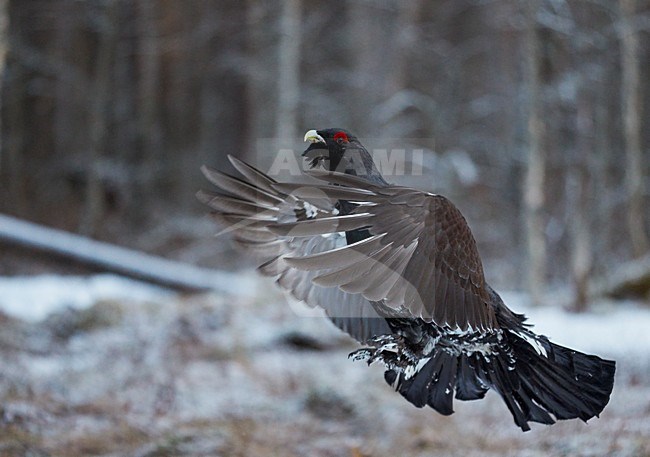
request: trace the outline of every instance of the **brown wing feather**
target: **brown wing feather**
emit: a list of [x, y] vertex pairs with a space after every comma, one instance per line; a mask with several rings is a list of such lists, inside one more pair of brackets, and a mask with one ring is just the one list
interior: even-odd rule
[[[278, 283], [300, 299], [326, 309], [333, 321], [362, 341], [379, 331], [390, 331], [383, 319], [359, 320], [360, 314], [378, 317], [371, 302], [379, 302], [385, 308], [392, 308], [397, 315], [416, 317], [452, 328], [481, 330], [497, 328], [494, 311], [490, 305], [481, 262], [475, 241], [465, 219], [457, 208], [444, 197], [398, 186], [379, 187], [360, 178], [334, 173], [319, 173], [315, 177], [330, 184], [304, 185], [277, 183], [259, 171], [241, 162], [235, 161], [236, 168], [244, 175], [244, 180], [207, 169], [203, 171], [211, 181], [235, 197], [205, 194], [200, 197], [216, 210], [214, 216], [225, 224], [239, 227], [234, 236], [243, 247], [266, 259], [260, 270], [265, 274], [278, 276]], [[374, 238], [347, 246], [334, 245], [323, 234], [366, 227]], [[350, 215], [337, 215], [332, 204], [338, 199], [351, 199], [356, 202], [366, 202]], [[311, 217], [298, 216], [311, 199], [319, 199], [318, 213]]]
[[[353, 252], [358, 258], [360, 253], [351, 246], [340, 249], [333, 255], [328, 254], [327, 273], [316, 280], [324, 285], [336, 285], [348, 293], [359, 293], [371, 301], [379, 301], [401, 313], [406, 309], [412, 316], [454, 328], [483, 330], [497, 327], [494, 311], [490, 305], [481, 262], [476, 243], [465, 219], [457, 208], [446, 198], [412, 189], [394, 186], [382, 188], [370, 184], [365, 199], [369, 204], [357, 208], [356, 213], [368, 215], [363, 221], [372, 235], [381, 236], [380, 243], [390, 249], [364, 253], [351, 264], [350, 257]], [[362, 192], [345, 184], [359, 185], [360, 178], [347, 182], [343, 175], [331, 174], [336, 191], [339, 195], [352, 194], [361, 196]], [[324, 269], [325, 265], [319, 265], [318, 258], [310, 259], [310, 270]], [[328, 181], [328, 174], [318, 174], [319, 180]], [[300, 190], [306, 195], [310, 195], [310, 191], [304, 187]], [[338, 258], [341, 266], [333, 268]], [[321, 185], [315, 187], [320, 191], [325, 187]], [[300, 269], [299, 261], [294, 264]]]
[[[436, 323], [464, 329], [469, 325], [476, 329], [492, 328], [496, 325], [493, 311], [489, 304], [489, 298], [485, 283], [482, 265], [475, 240], [465, 219], [457, 208], [448, 200], [442, 196], [432, 195], [426, 198], [420, 207], [402, 205], [403, 211], [413, 218], [421, 217], [425, 222], [419, 237], [429, 242], [423, 244], [423, 250], [412, 257], [404, 272], [405, 279], [414, 282], [415, 289], [428, 292], [419, 297], [423, 301], [425, 311], [431, 316], [437, 316]], [[422, 282], [435, 283], [436, 278], [440, 278], [440, 287], [431, 294], [430, 289]], [[427, 271], [432, 271], [434, 278], [421, 274]], [[413, 303], [405, 303], [406, 308], [410, 307]]]
[[417, 316], [437, 324], [465, 330], [470, 326], [474, 329], [488, 329], [496, 327], [494, 312], [490, 305], [481, 262], [476, 243], [465, 219], [457, 208], [445, 197], [415, 191], [404, 188], [400, 193], [377, 202], [375, 207], [364, 207], [363, 211], [375, 215], [369, 230], [372, 235], [386, 234], [381, 241], [387, 244], [392, 242], [397, 246], [407, 246], [417, 240], [418, 245], [401, 273], [404, 279], [399, 287], [409, 287], [410, 291], [405, 294], [403, 306]]
[[[279, 285], [288, 291], [296, 298], [324, 310], [333, 323], [359, 341], [364, 342], [377, 335], [390, 334], [391, 330], [385, 319], [378, 314], [371, 303], [360, 294], [349, 294], [336, 287], [321, 287], [312, 280], [328, 271], [328, 263], [337, 258], [338, 239], [345, 240], [341, 235], [320, 236], [324, 234], [358, 227], [364, 216], [355, 215], [341, 220], [329, 219], [336, 213], [329, 197], [309, 201], [317, 206], [317, 212], [312, 208], [309, 216], [304, 209], [309, 202], [284, 193], [273, 179], [251, 166], [229, 156], [233, 165], [243, 177], [238, 178], [204, 167], [203, 171], [207, 178], [220, 189], [230, 194], [199, 192], [196, 197], [214, 210], [212, 215], [220, 224], [225, 225], [239, 246], [261, 260], [260, 273], [276, 277]], [[381, 236], [357, 243], [355, 247], [363, 257], [350, 257], [348, 264], [384, 248], [379, 242]], [[357, 191], [353, 189], [344, 195], [365, 196], [367, 191]], [[317, 268], [310, 266], [316, 259], [321, 263]], [[336, 262], [334, 266], [340, 268], [343, 264]], [[317, 236], [310, 236], [310, 231], [314, 231]]]

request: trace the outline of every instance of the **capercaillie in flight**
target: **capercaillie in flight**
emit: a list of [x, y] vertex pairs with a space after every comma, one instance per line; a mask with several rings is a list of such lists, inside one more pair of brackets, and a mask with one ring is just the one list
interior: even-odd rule
[[277, 278], [277, 283], [298, 299], [324, 310], [333, 323], [365, 346], [349, 355], [354, 359], [381, 363], [386, 366], [385, 381], [418, 408], [428, 405], [443, 415], [453, 414], [453, 400], [478, 400], [491, 388], [500, 394], [521, 430], [530, 430], [529, 421], [552, 425], [557, 420], [579, 418], [585, 421], [599, 415], [609, 401], [614, 382], [615, 362], [557, 345], [531, 330], [524, 315], [513, 313], [485, 280], [482, 264], [471, 229], [458, 209], [444, 196], [388, 183], [379, 172], [365, 147], [346, 129], [309, 130], [304, 138], [311, 143], [303, 154], [309, 162], [313, 184], [281, 183], [234, 157], [228, 157], [241, 176], [237, 178], [203, 166], [204, 175], [221, 190], [217, 193], [199, 192], [199, 198], [212, 208], [216, 220], [231, 228], [236, 244], [262, 258], [260, 273]]

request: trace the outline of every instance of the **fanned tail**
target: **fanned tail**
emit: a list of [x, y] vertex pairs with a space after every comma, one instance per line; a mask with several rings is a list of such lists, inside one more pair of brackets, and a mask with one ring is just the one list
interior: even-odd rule
[[[557, 420], [562, 420], [578, 418], [585, 422], [600, 414], [609, 401], [613, 386], [615, 370], [615, 362], [579, 352], [550, 342], [545, 337], [536, 337], [537, 345], [531, 344], [528, 340], [513, 332], [508, 332], [508, 339], [513, 351], [515, 360], [514, 379], [512, 375], [506, 376], [499, 375], [495, 377], [494, 387], [500, 394], [508, 406], [518, 426], [525, 430], [529, 429], [527, 422], [532, 421], [550, 424]], [[510, 380], [504, 383], [503, 378]]]
[[513, 416], [515, 423], [524, 431], [530, 430], [529, 422], [552, 424], [557, 420], [578, 418], [585, 421], [599, 415], [607, 404], [613, 387], [615, 362], [579, 352], [550, 342], [545, 337], [537, 336], [526, 330], [516, 331], [505, 330], [502, 339], [489, 352], [457, 353], [446, 348], [436, 347], [428, 357], [419, 360], [406, 369], [385, 371], [385, 380], [413, 404], [418, 407], [429, 406], [445, 416], [453, 413], [453, 398], [460, 400], [475, 400], [483, 398], [489, 389], [493, 389], [499, 393]]

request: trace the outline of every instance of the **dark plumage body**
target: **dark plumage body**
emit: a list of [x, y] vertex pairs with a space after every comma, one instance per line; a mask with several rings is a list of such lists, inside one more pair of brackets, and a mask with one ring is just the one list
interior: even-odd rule
[[499, 392], [519, 427], [528, 431], [530, 421], [552, 424], [557, 419], [579, 418], [585, 421], [599, 414], [610, 399], [616, 363], [559, 346], [530, 331], [524, 316], [512, 312], [484, 279], [483, 268], [473, 236], [461, 212], [444, 197], [386, 183], [374, 164], [370, 155], [353, 135], [341, 128], [307, 132], [306, 139], [312, 143], [304, 154], [313, 168], [322, 165], [325, 170], [311, 172], [322, 184], [281, 184], [252, 167], [231, 157], [242, 179], [204, 168], [207, 178], [230, 195], [201, 193], [199, 197], [214, 209], [215, 218], [234, 229], [234, 237], [238, 244], [262, 257], [260, 272], [276, 277], [279, 285], [310, 305], [322, 307], [334, 324], [367, 346], [351, 354], [352, 359], [385, 364], [385, 380], [417, 407], [428, 405], [444, 415], [453, 413], [453, 400], [480, 400], [490, 388]]

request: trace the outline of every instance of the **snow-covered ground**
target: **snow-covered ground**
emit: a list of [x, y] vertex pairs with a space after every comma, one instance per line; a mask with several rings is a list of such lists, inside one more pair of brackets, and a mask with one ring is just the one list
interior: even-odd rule
[[164, 289], [110, 275], [84, 277], [43, 276], [0, 279], [0, 455], [77, 456], [292, 456], [530, 456], [633, 456], [650, 454], [650, 310], [628, 303], [600, 303], [592, 313], [576, 315], [557, 309], [527, 307], [525, 295], [509, 292], [502, 297], [516, 312], [526, 312], [538, 332], [548, 335], [555, 342], [617, 360], [617, 376], [612, 399], [600, 418], [589, 422], [567, 421], [550, 426], [535, 425], [530, 433], [521, 433], [497, 394], [476, 402], [454, 402], [455, 414], [446, 418], [427, 408], [417, 410], [384, 384], [381, 367], [351, 362], [346, 355], [358, 346], [323, 318], [304, 317], [266, 279], [259, 279], [256, 296], [236, 297], [217, 294], [177, 295]]
[[[31, 322], [37, 322], [66, 308], [85, 309], [100, 301], [110, 300], [114, 301], [157, 302], [173, 299], [175, 295], [165, 288], [111, 274], [100, 274], [91, 276], [63, 276], [51, 275], [12, 277], [0, 277], [0, 310], [10, 316]], [[596, 313], [580, 314], [571, 313], [559, 308], [545, 307], [533, 308], [528, 305], [528, 296], [517, 292], [506, 292], [501, 294], [504, 300], [514, 311], [526, 314], [535, 331], [546, 335], [556, 342], [576, 349], [612, 355], [620, 354], [646, 356], [650, 354], [650, 309], [637, 307], [634, 303], [617, 302]]]
[[112, 274], [100, 274], [91, 276], [70, 276], [48, 275], [9, 277], [0, 277], [0, 310], [11, 316], [31, 322], [36, 322], [45, 318], [49, 315], [67, 308], [78, 309], [85, 309], [102, 300], [119, 300], [124, 299], [136, 301], [153, 301], [170, 298], [173, 294], [166, 289]]
[[596, 311], [580, 314], [573, 313], [557, 307], [530, 307], [528, 298], [525, 294], [510, 292], [500, 294], [507, 305], [515, 311], [528, 315], [528, 322], [534, 325], [533, 331], [546, 335], [556, 343], [576, 349], [611, 356], [637, 356], [644, 359], [650, 358], [650, 308], [641, 306], [637, 303], [621, 301], [597, 303], [594, 307]]

